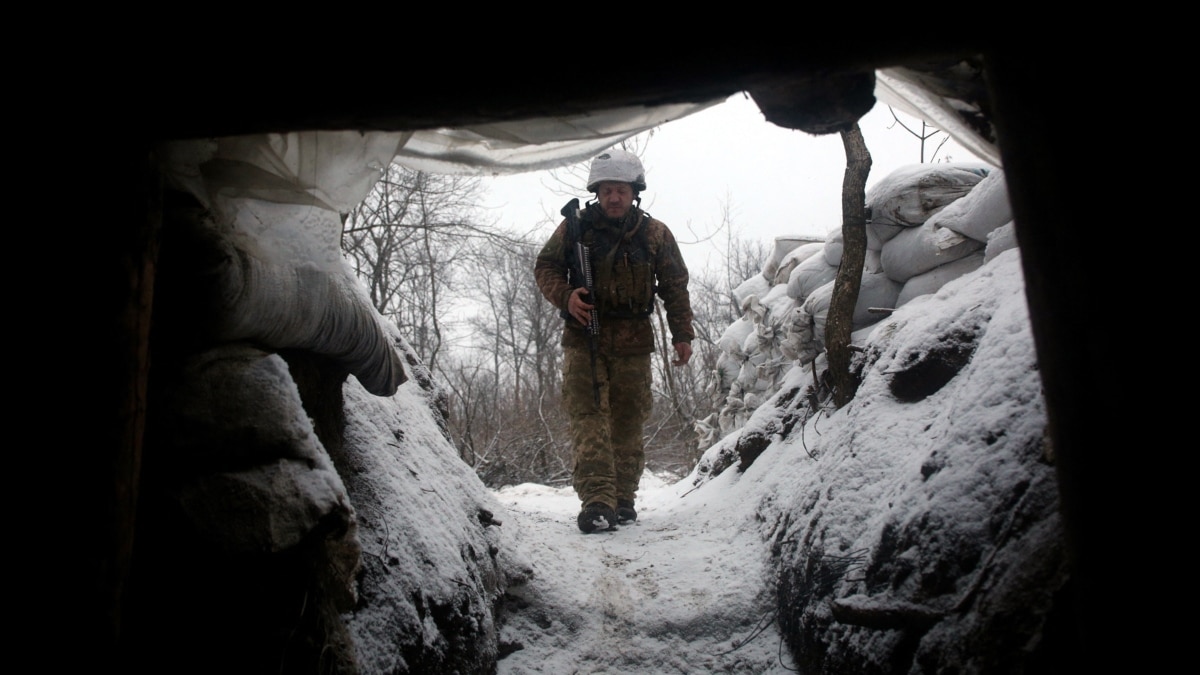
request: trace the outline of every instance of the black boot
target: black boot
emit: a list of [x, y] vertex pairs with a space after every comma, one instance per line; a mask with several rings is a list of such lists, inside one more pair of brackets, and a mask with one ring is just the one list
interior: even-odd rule
[[579, 529], [585, 533], [615, 528], [617, 521], [617, 516], [612, 508], [603, 503], [593, 502], [584, 507], [578, 517], [577, 521]]
[[616, 512], [616, 523], [623, 524], [637, 520], [637, 513], [634, 507], [634, 503], [632, 500], [618, 499], [618, 506]]

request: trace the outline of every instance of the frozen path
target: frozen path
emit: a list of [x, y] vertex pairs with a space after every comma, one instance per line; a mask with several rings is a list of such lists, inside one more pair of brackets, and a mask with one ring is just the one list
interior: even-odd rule
[[534, 572], [530, 583], [509, 590], [514, 599], [500, 637], [503, 643], [519, 643], [523, 648], [500, 660], [498, 672], [503, 675], [534, 673], [672, 673], [727, 672], [779, 673], [794, 672], [773, 620], [774, 603], [765, 561], [766, 547], [745, 509], [707, 503], [698, 492], [687, 494], [688, 483], [669, 485], [647, 473], [638, 496], [639, 521], [613, 530], [583, 535], [574, 522], [580, 506], [572, 490], [527, 484], [498, 491], [497, 496], [508, 512], [503, 528], [511, 530]]

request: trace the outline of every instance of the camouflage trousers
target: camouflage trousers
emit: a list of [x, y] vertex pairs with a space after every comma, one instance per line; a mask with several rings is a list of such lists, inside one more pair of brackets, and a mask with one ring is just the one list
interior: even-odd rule
[[583, 505], [600, 501], [615, 509], [618, 499], [633, 501], [645, 466], [643, 426], [651, 410], [651, 355], [615, 356], [596, 355], [596, 379], [599, 383], [600, 402], [597, 407], [594, 398], [590, 351], [586, 349], [564, 348], [563, 401], [568, 417], [574, 452], [573, 486]]

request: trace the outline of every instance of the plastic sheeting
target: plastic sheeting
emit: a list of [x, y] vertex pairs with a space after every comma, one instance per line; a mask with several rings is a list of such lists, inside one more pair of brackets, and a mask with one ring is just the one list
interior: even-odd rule
[[496, 175], [550, 169], [586, 160], [603, 150], [633, 136], [708, 108], [726, 100], [722, 98], [700, 103], [676, 104], [652, 107], [633, 106], [571, 116], [563, 116], [475, 125], [469, 127], [415, 132], [397, 151], [395, 162], [417, 170], [442, 173], [478, 173], [486, 171]]
[[879, 99], [925, 121], [948, 134], [957, 142], [982, 160], [995, 167], [1001, 167], [999, 149], [964, 123], [954, 107], [964, 102], [946, 99], [923, 88], [914, 74], [906, 68], [897, 67], [877, 70], [875, 95]]

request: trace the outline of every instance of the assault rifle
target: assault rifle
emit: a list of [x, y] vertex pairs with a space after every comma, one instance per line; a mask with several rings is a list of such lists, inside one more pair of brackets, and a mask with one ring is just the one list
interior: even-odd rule
[[588, 334], [593, 385], [594, 403], [600, 406], [600, 383], [597, 377], [597, 339], [600, 329], [594, 289], [594, 283], [589, 248], [582, 243], [579, 219], [579, 202], [577, 198], [567, 203], [560, 212], [567, 220], [568, 239], [574, 241], [574, 265], [571, 270], [571, 276], [582, 282], [587, 292], [589, 304], [593, 305], [586, 330]]

